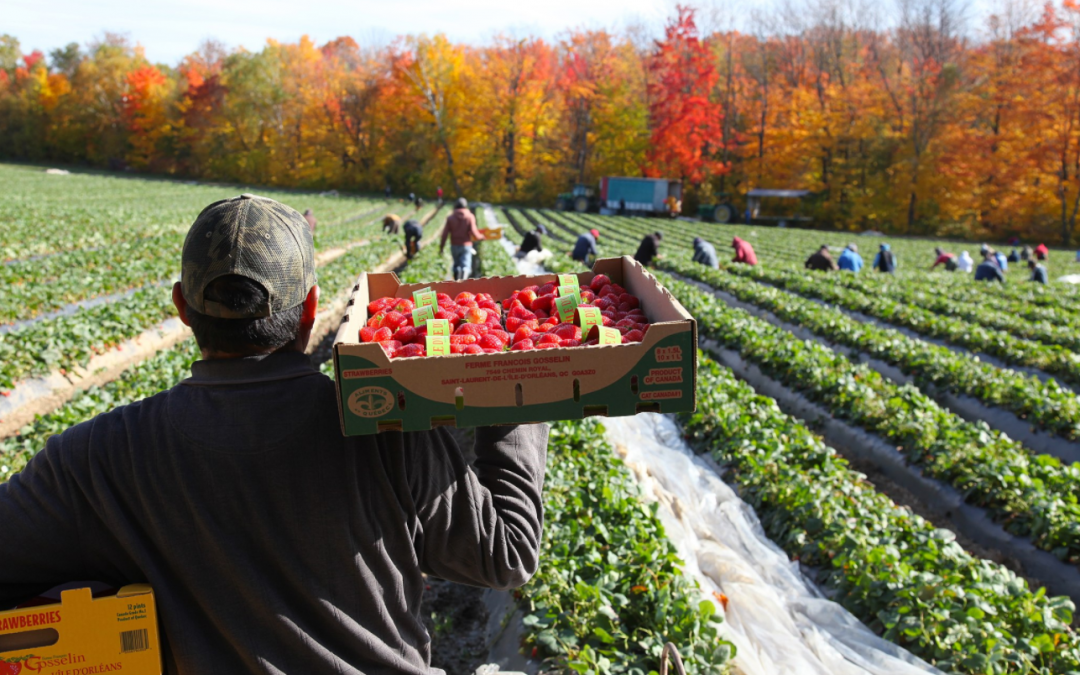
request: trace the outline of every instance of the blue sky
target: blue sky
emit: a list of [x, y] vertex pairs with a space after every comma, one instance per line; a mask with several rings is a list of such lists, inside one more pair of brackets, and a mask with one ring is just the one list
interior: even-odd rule
[[[17, 36], [26, 52], [36, 48], [45, 51], [73, 42], [84, 44], [106, 31], [125, 33], [133, 41], [143, 45], [149, 60], [174, 65], [185, 55], [196, 50], [203, 39], [214, 38], [230, 47], [261, 48], [268, 37], [291, 42], [308, 33], [318, 44], [347, 34], [363, 44], [385, 42], [400, 34], [446, 32], [453, 40], [481, 43], [501, 30], [516, 35], [537, 35], [550, 38], [569, 27], [620, 29], [628, 25], [643, 25], [655, 30], [662, 25], [675, 3], [663, 0], [404, 0], [373, 2], [369, 0], [54, 0], [5, 0], [0, 32]], [[720, 14], [742, 19], [753, 9], [771, 11], [772, 0], [708, 0], [704, 3], [720, 8]], [[970, 0], [972, 18], [976, 20], [1000, 0]]]

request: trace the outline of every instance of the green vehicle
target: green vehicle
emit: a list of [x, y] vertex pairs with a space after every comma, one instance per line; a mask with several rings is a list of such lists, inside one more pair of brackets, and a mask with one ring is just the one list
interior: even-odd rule
[[556, 203], [556, 209], [560, 211], [574, 211], [579, 213], [592, 212], [598, 210], [598, 201], [592, 188], [582, 184], [577, 184], [572, 191], [567, 193], [563, 193], [559, 195]]
[[729, 202], [730, 193], [718, 193], [713, 196], [717, 198], [716, 203], [698, 205], [698, 214], [702, 221], [725, 224], [738, 222], [739, 215], [738, 211], [733, 204]]

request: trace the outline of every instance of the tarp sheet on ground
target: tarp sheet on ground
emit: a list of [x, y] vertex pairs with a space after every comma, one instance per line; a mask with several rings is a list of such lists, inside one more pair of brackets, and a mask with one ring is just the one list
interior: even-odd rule
[[[646, 497], [660, 502], [659, 516], [685, 564], [686, 571], [697, 578], [703, 590], [725, 617], [724, 635], [736, 645], [735, 670], [746, 675], [810, 674], [831, 675], [911, 675], [941, 672], [896, 645], [876, 636], [843, 607], [825, 598], [778, 546], [767, 538], [752, 508], [742, 501], [705, 460], [695, 456], [683, 440], [678, 425], [667, 416], [645, 413], [632, 417], [603, 420], [609, 440], [641, 482]], [[728, 596], [726, 612], [712, 596], [713, 590]]]

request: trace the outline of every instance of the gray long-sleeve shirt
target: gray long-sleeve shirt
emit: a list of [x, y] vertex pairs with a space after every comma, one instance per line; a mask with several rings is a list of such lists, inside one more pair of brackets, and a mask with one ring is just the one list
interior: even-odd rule
[[537, 568], [542, 516], [541, 493], [546, 454], [546, 425], [476, 429], [476, 462], [471, 468], [450, 435], [442, 430], [345, 438], [340, 433], [333, 381], [313, 369], [303, 354], [290, 353], [258, 358], [196, 362], [190, 379], [168, 391], [102, 415], [50, 439], [45, 449], [0, 489], [0, 608], [67, 580], [97, 580], [116, 585], [149, 581], [156, 594], [168, 673], [431, 673], [429, 639], [418, 613], [424, 586], [421, 571], [466, 584], [506, 588], [523, 584]]

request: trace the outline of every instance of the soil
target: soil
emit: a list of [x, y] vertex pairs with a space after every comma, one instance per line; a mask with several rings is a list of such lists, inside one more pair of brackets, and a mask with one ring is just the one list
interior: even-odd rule
[[469, 675], [486, 662], [488, 654], [487, 631], [489, 612], [483, 600], [485, 590], [427, 576], [427, 583], [421, 608], [421, 615], [432, 640], [431, 647], [431, 666], [445, 670], [450, 675]]

